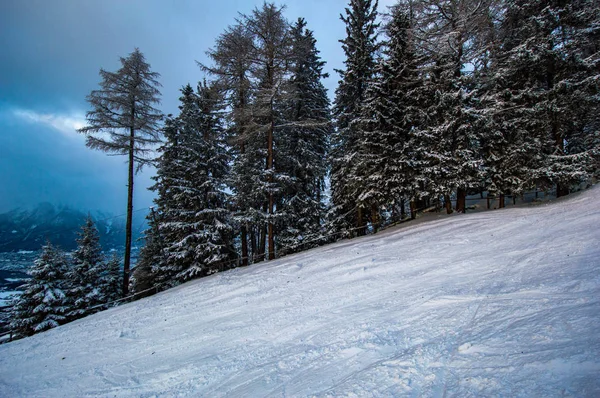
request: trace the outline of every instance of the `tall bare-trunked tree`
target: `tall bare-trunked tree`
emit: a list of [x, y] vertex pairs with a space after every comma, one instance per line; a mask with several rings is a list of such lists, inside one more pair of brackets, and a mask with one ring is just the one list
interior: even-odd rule
[[154, 107], [160, 100], [158, 73], [152, 72], [142, 53], [136, 48], [128, 57], [119, 59], [122, 65], [117, 72], [100, 71], [101, 80], [100, 88], [91, 92], [87, 99], [93, 109], [87, 113], [87, 125], [77, 131], [87, 135], [86, 145], [91, 148], [100, 150], [113, 155], [128, 155], [128, 193], [123, 288], [123, 295], [128, 293], [131, 252], [134, 173], [150, 162], [153, 147], [160, 142], [160, 134], [159, 125], [163, 114]]

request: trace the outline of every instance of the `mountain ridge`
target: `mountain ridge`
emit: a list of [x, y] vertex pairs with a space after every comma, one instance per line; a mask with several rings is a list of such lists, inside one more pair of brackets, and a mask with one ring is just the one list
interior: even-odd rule
[[[38, 250], [48, 240], [66, 250], [74, 250], [76, 246], [75, 239], [88, 214], [87, 212], [67, 206], [56, 206], [47, 202], [43, 202], [30, 209], [16, 209], [0, 214], [0, 252], [14, 252], [22, 250]], [[122, 247], [125, 241], [125, 215], [117, 216], [107, 213], [96, 211], [91, 214], [99, 231], [100, 239], [104, 250]], [[141, 237], [141, 231], [147, 227], [145, 219], [146, 214], [141, 214], [137, 212], [134, 219], [134, 241]]]

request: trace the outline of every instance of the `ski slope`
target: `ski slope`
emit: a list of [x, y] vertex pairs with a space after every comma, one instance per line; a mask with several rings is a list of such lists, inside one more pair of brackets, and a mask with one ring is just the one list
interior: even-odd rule
[[370, 236], [339, 243], [243, 269], [237, 269], [192, 282], [149, 298], [116, 308], [32, 337], [0, 346], [0, 397], [282, 397], [340, 397], [451, 397], [500, 396], [511, 397], [600, 397], [600, 189], [596, 188], [550, 203], [463, 215], [437, 216], [426, 222], [410, 223]]

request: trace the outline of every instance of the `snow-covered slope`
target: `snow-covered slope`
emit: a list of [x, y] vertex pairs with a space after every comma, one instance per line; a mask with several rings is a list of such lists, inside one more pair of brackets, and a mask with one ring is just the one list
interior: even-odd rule
[[600, 396], [600, 189], [594, 189], [551, 204], [445, 217], [385, 231], [374, 236], [343, 242], [274, 261], [227, 272], [180, 286], [162, 294], [92, 316], [34, 337], [0, 346], [0, 397], [167, 396], [254, 397], [265, 396], [504, 396], [509, 397]]

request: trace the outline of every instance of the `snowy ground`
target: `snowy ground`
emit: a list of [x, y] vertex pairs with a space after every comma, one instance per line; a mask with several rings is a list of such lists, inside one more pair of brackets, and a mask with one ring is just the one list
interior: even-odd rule
[[116, 308], [36, 336], [0, 346], [0, 397], [128, 396], [139, 397], [169, 396], [188, 397], [333, 396], [445, 396], [600, 397], [600, 186], [579, 194], [548, 204], [453, 216], [387, 230], [374, 236], [344, 242], [243, 269], [238, 269], [195, 281], [147, 299]]

